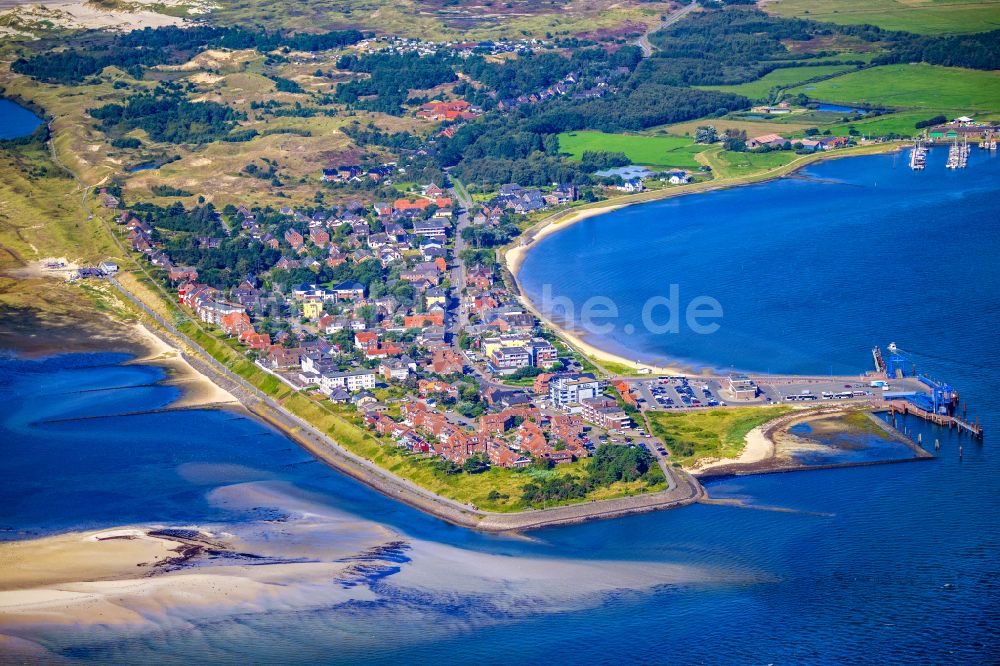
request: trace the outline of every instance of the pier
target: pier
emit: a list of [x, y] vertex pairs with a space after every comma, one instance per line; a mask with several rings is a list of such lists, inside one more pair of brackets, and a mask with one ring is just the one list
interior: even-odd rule
[[966, 432], [976, 439], [981, 441], [984, 436], [983, 429], [978, 420], [974, 423], [953, 415], [935, 413], [923, 409], [909, 402], [885, 401], [876, 411], [889, 411], [894, 424], [896, 412], [902, 415], [913, 415], [942, 427], [957, 428], [959, 432]]
[[910, 168], [914, 170], [923, 170], [926, 165], [927, 148], [918, 140], [914, 145], [910, 152], [909, 163]]
[[966, 168], [970, 150], [966, 137], [960, 144], [956, 136], [953, 144], [949, 147], [949, 154], [945, 168], [953, 169]]

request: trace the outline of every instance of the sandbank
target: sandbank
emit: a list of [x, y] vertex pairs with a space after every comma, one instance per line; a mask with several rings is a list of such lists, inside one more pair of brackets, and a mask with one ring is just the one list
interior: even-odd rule
[[135, 358], [131, 363], [160, 366], [167, 369], [170, 378], [163, 383], [181, 387], [183, 391], [181, 397], [170, 407], [181, 408], [201, 407], [211, 405], [236, 405], [240, 403], [235, 396], [192, 366], [177, 349], [167, 343], [143, 324], [137, 323], [130, 326], [131, 334], [139, 340], [146, 351], [145, 355]]

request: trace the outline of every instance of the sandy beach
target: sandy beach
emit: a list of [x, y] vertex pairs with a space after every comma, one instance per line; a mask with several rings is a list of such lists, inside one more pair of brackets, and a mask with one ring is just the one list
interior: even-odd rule
[[653, 374], [675, 375], [680, 374], [691, 374], [691, 370], [678, 365], [662, 366], [638, 362], [634, 359], [626, 358], [599, 348], [587, 342], [578, 334], [556, 324], [542, 314], [524, 294], [517, 280], [517, 276], [527, 253], [535, 243], [544, 238], [580, 221], [617, 210], [629, 204], [622, 203], [573, 211], [565, 217], [556, 217], [522, 238], [522, 242], [511, 247], [504, 252], [504, 260], [518, 287], [517, 291], [520, 302], [569, 344], [599, 365], [603, 363], [611, 363], [618, 364]]
[[746, 435], [744, 448], [739, 456], [733, 459], [716, 459], [703, 461], [697, 466], [687, 469], [690, 474], [703, 474], [709, 471], [724, 467], [749, 465], [773, 459], [775, 455], [775, 443], [768, 431], [769, 425], [755, 427]]
[[[52, 27], [67, 29], [101, 29], [124, 32], [150, 27], [156, 27], [184, 25], [185, 19], [156, 11], [157, 5], [147, 0], [140, 0], [131, 4], [130, 8], [116, 9], [105, 8], [83, 0], [57, 0], [44, 2], [16, 0], [0, 0], [0, 19], [6, 19], [26, 28], [26, 30], [8, 30], [9, 34], [31, 34], [32, 29], [41, 33]], [[168, 0], [158, 3], [160, 7], [179, 6], [178, 0]], [[192, 6], [202, 4], [192, 13], [202, 13], [207, 10], [207, 3], [192, 2]]]
[[240, 404], [236, 397], [193, 367], [176, 348], [171, 346], [141, 323], [130, 325], [131, 334], [141, 342], [147, 353], [134, 359], [131, 363], [158, 366], [167, 369], [170, 377], [163, 383], [182, 387], [182, 395], [171, 407], [188, 408], [212, 405], [236, 405]]

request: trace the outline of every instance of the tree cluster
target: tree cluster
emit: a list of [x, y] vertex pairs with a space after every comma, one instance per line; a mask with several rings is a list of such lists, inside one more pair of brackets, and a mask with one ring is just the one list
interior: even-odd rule
[[141, 78], [143, 68], [163, 64], [176, 64], [190, 58], [198, 48], [208, 47], [239, 49], [253, 48], [263, 52], [281, 48], [310, 51], [325, 50], [359, 42], [364, 35], [356, 30], [341, 30], [313, 35], [305, 34], [283, 34], [262, 29], [228, 28], [201, 26], [189, 28], [168, 27], [148, 28], [119, 35], [109, 40], [99, 40], [88, 48], [73, 48], [58, 52], [50, 51], [15, 60], [11, 66], [13, 71], [52, 83], [77, 83], [111, 65], [128, 71], [137, 78]]
[[141, 93], [127, 97], [123, 104], [114, 103], [87, 110], [89, 114], [99, 121], [104, 132], [119, 136], [135, 129], [142, 129], [155, 141], [174, 143], [208, 143], [226, 137], [243, 115], [227, 106], [210, 101], [190, 102], [183, 95], [161, 87], [150, 93]]
[[376, 53], [364, 56], [347, 55], [340, 58], [337, 63], [337, 69], [368, 74], [368, 78], [338, 84], [333, 96], [334, 101], [360, 109], [398, 115], [403, 113], [402, 105], [406, 103], [411, 90], [428, 89], [457, 79], [453, 66], [454, 59], [440, 55], [421, 56], [415, 53], [398, 54], [388, 53]]

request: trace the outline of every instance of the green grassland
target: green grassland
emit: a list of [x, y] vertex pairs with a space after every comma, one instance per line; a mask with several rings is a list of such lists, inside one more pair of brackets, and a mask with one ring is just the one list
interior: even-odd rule
[[70, 350], [92, 350], [108, 332], [107, 314], [122, 319], [135, 317], [123, 308], [123, 303], [102, 284], [72, 284], [33, 268], [40, 260], [63, 257], [68, 261], [91, 266], [104, 259], [118, 257], [112, 241], [97, 224], [88, 220], [88, 212], [83, 205], [83, 193], [71, 176], [52, 161], [48, 148], [39, 140], [24, 145], [0, 144], [0, 348], [51, 353], [53, 349]]
[[788, 92], [792, 94], [803, 93], [813, 99], [831, 103], [858, 104], [905, 109], [949, 110], [966, 113], [1000, 110], [1000, 72], [994, 72], [921, 64], [908, 65], [888, 65], [849, 73], [817, 83], [791, 88]]
[[709, 458], [735, 458], [742, 452], [746, 435], [753, 429], [790, 411], [788, 406], [729, 408], [686, 413], [647, 412], [653, 434], [663, 439], [675, 460], [685, 466], [695, 465], [701, 460]]
[[706, 160], [717, 178], [728, 178], [749, 176], [755, 173], [777, 168], [787, 164], [800, 156], [790, 151], [777, 151], [764, 153], [742, 152], [733, 152], [721, 150], [715, 150], [705, 153]]
[[847, 65], [825, 65], [821, 66], [779, 68], [756, 80], [736, 85], [698, 86], [700, 88], [740, 94], [754, 100], [766, 100], [774, 88], [787, 88], [816, 77], [827, 76], [852, 70], [855, 66]]
[[780, 134], [804, 130], [817, 124], [813, 122], [800, 122], [796, 120], [799, 114], [788, 114], [790, 115], [769, 120], [746, 120], [729, 117], [714, 119], [706, 119], [685, 122], [663, 127], [672, 134], [690, 136], [694, 136], [698, 126], [710, 125], [715, 127], [719, 133], [729, 129], [742, 130], [747, 132], [748, 138], [773, 133]]
[[892, 30], [902, 30], [924, 34], [953, 33], [989, 31], [1000, 27], [1000, 1], [996, 0], [781, 0], [767, 3], [764, 8], [768, 12], [782, 16], [805, 18], [847, 25], [871, 24]]
[[692, 169], [700, 166], [695, 158], [696, 154], [706, 150], [707, 146], [695, 144], [692, 139], [678, 136], [657, 136], [622, 134], [610, 134], [594, 131], [579, 131], [559, 134], [559, 145], [562, 152], [568, 153], [575, 159], [580, 159], [584, 151], [623, 152], [635, 164], [655, 167]]
[[937, 114], [932, 110], [930, 111], [909, 111], [880, 116], [875, 118], [848, 123], [843, 123], [828, 127], [832, 134], [838, 136], [848, 136], [852, 127], [862, 136], [882, 136], [890, 134], [897, 134], [901, 136], [915, 136], [923, 132], [914, 126], [917, 122], [929, 119]]

